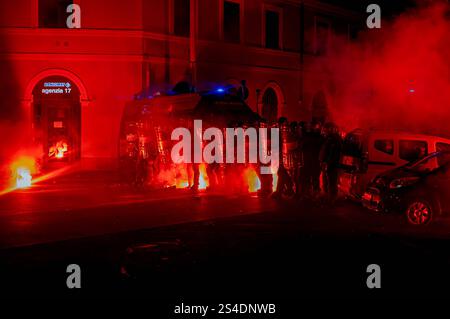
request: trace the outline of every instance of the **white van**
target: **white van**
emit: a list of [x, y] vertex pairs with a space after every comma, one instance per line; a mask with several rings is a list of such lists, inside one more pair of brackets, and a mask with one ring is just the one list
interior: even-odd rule
[[379, 174], [420, 158], [437, 151], [450, 151], [450, 140], [436, 136], [423, 135], [404, 132], [392, 131], [368, 130], [356, 129], [345, 136], [343, 148], [343, 154], [341, 158], [341, 170], [339, 180], [340, 190], [347, 196], [360, 200], [368, 184], [373, 178]]

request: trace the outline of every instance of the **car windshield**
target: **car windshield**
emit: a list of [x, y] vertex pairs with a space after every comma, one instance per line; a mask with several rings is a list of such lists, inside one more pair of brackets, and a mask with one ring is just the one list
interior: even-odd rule
[[440, 153], [435, 153], [422, 159], [412, 162], [404, 166], [405, 169], [413, 171], [419, 173], [430, 173], [443, 166], [450, 162], [450, 152], [442, 152]]

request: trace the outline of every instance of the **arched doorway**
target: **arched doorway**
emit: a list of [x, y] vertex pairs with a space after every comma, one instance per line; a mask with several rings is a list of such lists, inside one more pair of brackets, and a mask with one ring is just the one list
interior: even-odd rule
[[269, 123], [274, 123], [277, 121], [278, 113], [278, 99], [277, 94], [273, 88], [269, 87], [264, 92], [262, 98], [262, 117], [266, 119]]
[[32, 117], [35, 136], [36, 141], [43, 147], [43, 158], [44, 164], [63, 163], [71, 162], [80, 158], [81, 143], [81, 111], [80, 90], [74, 82], [66, 77], [58, 75], [52, 75], [39, 80], [35, 85], [32, 91]]

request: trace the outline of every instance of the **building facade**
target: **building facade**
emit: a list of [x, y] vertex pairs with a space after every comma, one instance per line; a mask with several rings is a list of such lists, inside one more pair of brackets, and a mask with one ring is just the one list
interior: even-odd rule
[[[360, 15], [342, 8], [313, 0], [58, 0], [16, 0], [0, 2], [0, 83], [1, 115], [6, 120], [21, 119], [35, 139], [46, 145], [52, 144], [48, 132], [66, 130], [73, 134], [77, 152], [71, 153], [88, 167], [110, 167], [116, 162], [120, 120], [125, 104], [137, 96], [148, 95], [168, 90], [181, 81], [189, 81], [200, 91], [210, 89], [220, 85], [240, 85], [241, 80], [246, 80], [250, 93], [247, 103], [270, 121], [282, 116], [297, 120], [309, 120], [313, 117], [325, 117], [332, 103], [327, 98], [328, 87], [325, 73], [320, 71], [320, 58], [332, 54], [333, 40], [336, 34], [350, 40], [356, 27], [360, 24]], [[81, 28], [68, 29], [66, 22], [69, 15], [66, 10], [69, 4], [78, 4], [80, 9]], [[71, 125], [66, 126], [61, 119], [71, 117]]]

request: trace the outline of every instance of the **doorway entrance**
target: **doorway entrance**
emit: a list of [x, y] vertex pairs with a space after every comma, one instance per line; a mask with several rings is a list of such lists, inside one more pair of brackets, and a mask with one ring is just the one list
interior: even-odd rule
[[80, 94], [79, 90], [75, 84], [67, 78], [60, 76], [49, 76], [38, 82], [33, 91], [33, 122], [37, 141], [43, 148], [43, 161], [44, 165], [49, 165], [55, 163], [67, 163], [80, 159], [81, 139], [81, 111]]

